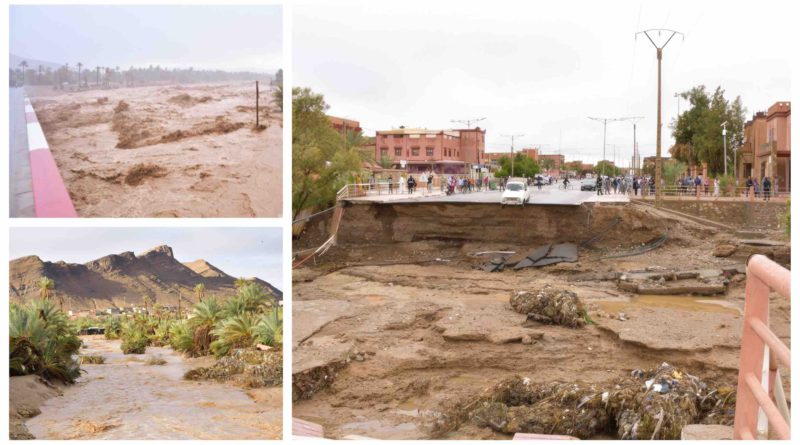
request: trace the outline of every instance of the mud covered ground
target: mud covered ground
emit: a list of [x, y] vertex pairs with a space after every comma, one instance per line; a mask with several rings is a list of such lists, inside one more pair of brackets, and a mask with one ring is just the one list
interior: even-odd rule
[[57, 92], [47, 88], [32, 88], [29, 94], [69, 193], [80, 216], [93, 217], [277, 217], [281, 214], [282, 114], [272, 102], [270, 87], [261, 87], [260, 127], [255, 127], [255, 82], [229, 83], [186, 85], [164, 85], [75, 92]]
[[[323, 425], [327, 437], [340, 438], [353, 435], [387, 439], [431, 438], [430, 421], [451, 404], [470, 398], [507, 377], [519, 375], [537, 382], [603, 382], [630, 375], [632, 370], [653, 368], [666, 361], [715, 385], [736, 385], [744, 292], [743, 278], [733, 278], [726, 295], [713, 297], [685, 295], [643, 296], [620, 290], [615, 281], [603, 279], [604, 274], [653, 267], [684, 269], [730, 268], [742, 263], [740, 259], [714, 257], [714, 246], [732, 235], [650, 211], [627, 216], [638, 226], [621, 225], [590, 247], [579, 248], [579, 262], [491, 274], [475, 268], [485, 261], [474, 254], [486, 250], [524, 251], [536, 245], [519, 245], [506, 241], [426, 240], [356, 244], [352, 240], [333, 249], [314, 266], [294, 270], [293, 303], [293, 371], [295, 382], [312, 377], [324, 383], [314, 388], [294, 386], [293, 416]], [[512, 311], [508, 300], [514, 291], [534, 290], [548, 284], [566, 288], [578, 294], [595, 324], [575, 329], [526, 321], [526, 316]], [[789, 344], [790, 303], [775, 295], [771, 299], [771, 325], [778, 335]], [[670, 239], [660, 248], [641, 255], [615, 259], [597, 259], [636, 246], [670, 226]], [[503, 435], [468, 422], [444, 438], [455, 439], [508, 439]], [[558, 231], [574, 237], [591, 235], [583, 214], [569, 220], [577, 229]], [[443, 229], [430, 224], [414, 230], [435, 233]], [[389, 229], [381, 230], [383, 240], [396, 235]], [[554, 232], [553, 241], [567, 241]], [[383, 222], [384, 228], [402, 224]]]
[[[211, 357], [188, 359], [167, 348], [148, 347], [145, 355], [122, 355], [119, 341], [105, 340], [100, 336], [82, 337], [88, 347], [81, 350], [83, 355], [102, 355], [105, 359], [105, 364], [82, 364], [84, 374], [74, 386], [62, 387], [46, 397], [31, 397], [31, 394], [42, 393], [42, 389], [22, 380], [12, 383], [12, 407], [26, 406], [40, 410], [24, 422], [27, 430], [38, 439], [281, 439], [282, 426], [282, 391], [280, 387], [247, 389], [228, 383], [217, 383], [209, 381], [186, 381], [183, 376], [189, 369], [214, 363]], [[160, 358], [165, 362], [160, 365], [148, 364], [149, 358]], [[12, 413], [11, 420], [12, 426], [20, 418]]]

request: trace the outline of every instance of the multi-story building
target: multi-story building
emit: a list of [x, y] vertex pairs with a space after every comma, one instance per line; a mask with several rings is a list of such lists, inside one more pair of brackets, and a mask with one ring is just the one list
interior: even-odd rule
[[749, 177], [758, 177], [756, 169], [753, 167], [756, 165], [755, 154], [759, 149], [761, 141], [766, 141], [767, 137], [766, 112], [758, 112], [753, 115], [751, 120], [745, 123], [743, 143], [737, 153], [737, 158], [736, 175], [740, 184]]
[[362, 131], [359, 121], [352, 120], [328, 115], [328, 119], [335, 130], [341, 134], [345, 134], [347, 132], [352, 132], [357, 133]]
[[472, 166], [481, 164], [485, 159], [485, 135], [486, 131], [479, 128], [471, 129], [436, 130], [402, 128], [376, 132], [375, 143], [375, 158], [380, 163], [388, 162], [395, 168], [404, 168], [412, 173], [431, 171], [441, 174], [465, 174], [471, 171]]
[[751, 177], [761, 182], [765, 176], [770, 178], [776, 191], [782, 191], [791, 190], [791, 103], [787, 101], [773, 103], [766, 112], [762, 111], [754, 114], [752, 119], [745, 124], [744, 131], [744, 141], [737, 154], [737, 177], [741, 180]]

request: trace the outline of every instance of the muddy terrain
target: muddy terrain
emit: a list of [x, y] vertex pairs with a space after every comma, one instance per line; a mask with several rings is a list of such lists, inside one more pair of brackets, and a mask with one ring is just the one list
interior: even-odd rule
[[[281, 439], [281, 387], [245, 389], [227, 383], [201, 382], [184, 380], [183, 375], [189, 369], [209, 365], [213, 360], [209, 358], [187, 359], [166, 348], [148, 347], [146, 355], [124, 355], [120, 352], [119, 341], [106, 340], [101, 337], [83, 337], [88, 347], [81, 354], [103, 355], [105, 364], [83, 364], [84, 374], [75, 385], [63, 387], [36, 408], [41, 413], [30, 418], [24, 423], [29, 432], [38, 439]], [[12, 393], [15, 406], [32, 397], [22, 397], [34, 391], [16, 384], [13, 377], [11, 386], [20, 390]], [[160, 365], [147, 362], [151, 358], [160, 358], [166, 362]]]
[[272, 89], [262, 86], [260, 94], [260, 126], [256, 127], [254, 82], [229, 83], [167, 86], [163, 85], [76, 92], [56, 92], [48, 88], [30, 89], [31, 100], [78, 214], [85, 217], [276, 217], [281, 215], [282, 114], [272, 101]]
[[[453, 207], [448, 218], [441, 218], [444, 207], [389, 206], [348, 206], [340, 233], [340, 243], [312, 266], [294, 270], [293, 313], [293, 416], [323, 425], [326, 437], [364, 436], [385, 439], [508, 439], [507, 435], [469, 420], [442, 435], [431, 427], [452, 406], [470, 399], [503, 380], [519, 375], [535, 383], [578, 382], [597, 384], [629, 376], [636, 369], [652, 369], [667, 361], [715, 387], [736, 387], [744, 294], [743, 255], [715, 252], [716, 246], [735, 244], [737, 235], [633, 205], [586, 208], [539, 207], [518, 220], [531, 222], [517, 232], [498, 228], [514, 219], [513, 210]], [[586, 309], [588, 324], [576, 328], [540, 323], [514, 311], [508, 301], [516, 291], [535, 292], [547, 285], [574, 291]], [[491, 273], [483, 270], [497, 252], [526, 252], [545, 243], [577, 243], [579, 261]], [[630, 283], [640, 274], [668, 274], [687, 278], [682, 290], [711, 290], [707, 296], [663, 292], [675, 283], [667, 282], [653, 294], [632, 293]], [[789, 344], [790, 326], [789, 302], [774, 294], [771, 299], [771, 327]], [[763, 254], [777, 248], [777, 259], [788, 263], [788, 246], [763, 248]], [[655, 249], [628, 257], [663, 236], [668, 239]], [[723, 293], [714, 293], [715, 279], [724, 282]], [[485, 216], [481, 222], [467, 218], [471, 213]], [[779, 233], [760, 233], [762, 237], [781, 238]], [[612, 431], [595, 437], [616, 438]]]

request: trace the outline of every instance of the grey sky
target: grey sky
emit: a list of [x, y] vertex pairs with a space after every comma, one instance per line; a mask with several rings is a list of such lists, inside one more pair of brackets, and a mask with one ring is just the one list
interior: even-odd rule
[[11, 6], [10, 11], [10, 52], [19, 56], [72, 65], [81, 62], [87, 66], [138, 66], [159, 65], [163, 67], [186, 67], [233, 70], [244, 70], [271, 73], [281, 67], [282, 37], [282, 14], [280, 5], [252, 5], [230, 6], [201, 5], [183, 6], [118, 6], [83, 5], [79, 6]]
[[186, 262], [203, 259], [231, 275], [237, 277], [258, 277], [283, 290], [282, 273], [282, 252], [281, 232], [280, 228], [12, 228], [10, 234], [10, 259], [28, 255], [36, 255], [47, 261], [64, 261], [72, 263], [84, 263], [109, 254], [130, 251], [139, 254], [153, 247], [164, 244], [171, 246], [177, 260]]
[[[790, 98], [791, 39], [788, 3], [770, 2], [758, 8], [751, 2], [713, 2], [697, 1], [641, 2], [637, 1], [487, 2], [382, 2], [337, 0], [331, 3], [296, 4], [293, 8], [293, 83], [325, 94], [331, 114], [359, 120], [367, 133], [399, 126], [437, 128], [458, 126], [449, 120], [488, 117], [480, 125], [487, 129], [487, 151], [509, 151], [509, 141], [501, 134], [524, 133], [514, 147], [543, 146], [545, 152], [562, 152], [568, 160], [594, 162], [602, 158], [603, 125], [586, 117], [644, 116], [636, 128], [642, 156], [655, 155], [656, 113], [656, 51], [644, 35], [634, 40], [635, 31], [653, 28], [670, 28], [684, 32], [686, 39], [676, 36], [665, 50], [662, 68], [663, 120], [662, 145], [665, 154], [672, 141], [668, 125], [677, 112], [678, 103], [673, 94], [703, 83], [711, 90], [721, 84], [730, 100], [740, 94], [749, 114]], [[616, 144], [621, 165], [628, 165], [634, 141], [631, 123], [608, 124], [607, 159], [611, 159]]]

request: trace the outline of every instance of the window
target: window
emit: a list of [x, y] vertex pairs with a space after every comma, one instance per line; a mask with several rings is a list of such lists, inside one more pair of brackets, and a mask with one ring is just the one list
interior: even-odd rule
[[381, 148], [381, 158], [383, 158], [388, 157], [388, 148]]
[[434, 151], [433, 147], [426, 147], [426, 155], [429, 156], [429, 157], [434, 155]]
[[402, 156], [402, 149], [399, 147], [395, 147], [394, 152], [396, 157], [398, 157]]
[[411, 151], [412, 151], [412, 156], [419, 156], [420, 149], [418, 148], [420, 147], [413, 147]]
[[411, 139], [419, 139], [420, 137], [420, 135], [418, 134], [410, 134], [409, 137]]

